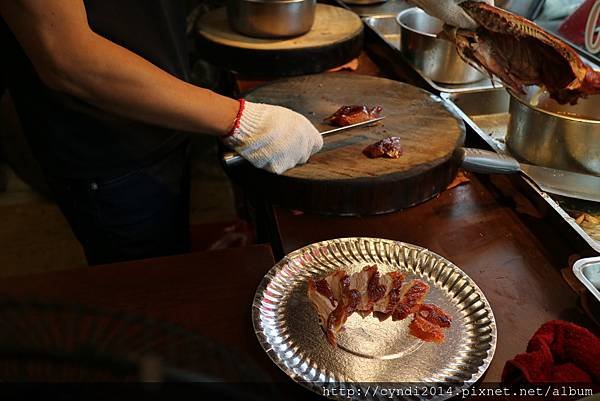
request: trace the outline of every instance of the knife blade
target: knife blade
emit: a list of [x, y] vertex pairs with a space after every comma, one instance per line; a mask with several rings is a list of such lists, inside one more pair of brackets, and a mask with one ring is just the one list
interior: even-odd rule
[[600, 202], [600, 177], [584, 174], [520, 163], [521, 171], [530, 178], [545, 192], [551, 193], [563, 196], [593, 201]]
[[331, 134], [357, 127], [364, 126], [377, 122], [384, 119], [385, 117], [386, 116], [382, 116], [376, 118], [361, 122], [328, 130], [321, 132], [321, 136], [327, 136]]
[[455, 156], [466, 170], [478, 173], [489, 174], [503, 174], [522, 173], [533, 181], [542, 191], [558, 195], [591, 201], [600, 202], [600, 177], [591, 175], [520, 163], [510, 156], [479, 149], [465, 148], [460, 148], [455, 152]]
[[[383, 120], [386, 116], [382, 116], [376, 118], [361, 122], [345, 126], [335, 128], [321, 132], [320, 131], [320, 135], [324, 137], [332, 134], [347, 130], [358, 127], [369, 125], [376, 122]], [[228, 167], [238, 164], [244, 160], [237, 152], [232, 151], [228, 151], [223, 153], [222, 160], [224, 164]]]

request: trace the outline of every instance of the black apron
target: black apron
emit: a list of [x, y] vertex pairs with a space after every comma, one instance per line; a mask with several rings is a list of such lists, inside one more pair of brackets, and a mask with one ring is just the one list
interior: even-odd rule
[[[71, 178], [95, 178], [119, 175], [161, 159], [188, 139], [187, 135], [159, 127], [141, 123], [111, 115], [72, 97], [52, 91], [42, 83], [25, 53], [4, 21], [0, 19], [0, 44], [4, 54], [3, 66], [4, 80], [13, 98], [24, 130], [34, 154], [47, 174], [58, 177]], [[137, 54], [180, 79], [189, 80], [190, 71], [185, 32], [185, 0], [86, 0], [85, 4], [90, 25], [95, 32]]]

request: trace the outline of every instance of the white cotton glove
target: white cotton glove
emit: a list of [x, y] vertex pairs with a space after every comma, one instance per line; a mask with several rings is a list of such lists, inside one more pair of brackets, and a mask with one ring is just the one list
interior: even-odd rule
[[255, 166], [277, 174], [280, 174], [298, 164], [306, 163], [311, 156], [322, 148], [323, 140], [320, 134], [310, 121], [303, 115], [283, 107], [244, 101], [242, 110], [231, 135], [223, 139], [224, 144], [230, 147]]
[[[425, 11], [430, 15], [442, 20], [447, 24], [455, 27], [467, 29], [476, 29], [479, 25], [458, 5], [465, 0], [408, 0]], [[484, 1], [489, 4], [494, 5], [494, 0], [477, 0], [480, 1]]]

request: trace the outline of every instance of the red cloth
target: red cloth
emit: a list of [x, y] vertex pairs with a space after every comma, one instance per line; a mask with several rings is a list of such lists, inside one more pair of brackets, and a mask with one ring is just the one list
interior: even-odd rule
[[545, 323], [534, 335], [529, 342], [526, 353], [520, 354], [506, 363], [502, 376], [502, 382], [509, 384], [532, 383], [582, 383], [600, 385], [600, 339], [589, 330], [569, 322], [556, 320]]
[[566, 18], [559, 28], [559, 32], [563, 37], [580, 46], [583, 46], [585, 42], [585, 33], [586, 25], [592, 9], [596, 1], [597, 0], [586, 0], [570, 17]]

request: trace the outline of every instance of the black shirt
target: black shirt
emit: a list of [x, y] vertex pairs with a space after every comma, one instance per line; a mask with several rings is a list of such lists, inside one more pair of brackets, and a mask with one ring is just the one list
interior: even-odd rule
[[[166, 129], [121, 118], [102, 111], [77, 99], [51, 90], [42, 83], [26, 55], [5, 22], [0, 19], [0, 43], [5, 55], [2, 62], [5, 82], [10, 91], [32, 150], [47, 174], [67, 178], [93, 178], [115, 176], [158, 160], [187, 139], [186, 135]], [[183, 0], [84, 0], [90, 25], [95, 32], [137, 54], [180, 79], [189, 80], [189, 64], [185, 33], [185, 5]]]

